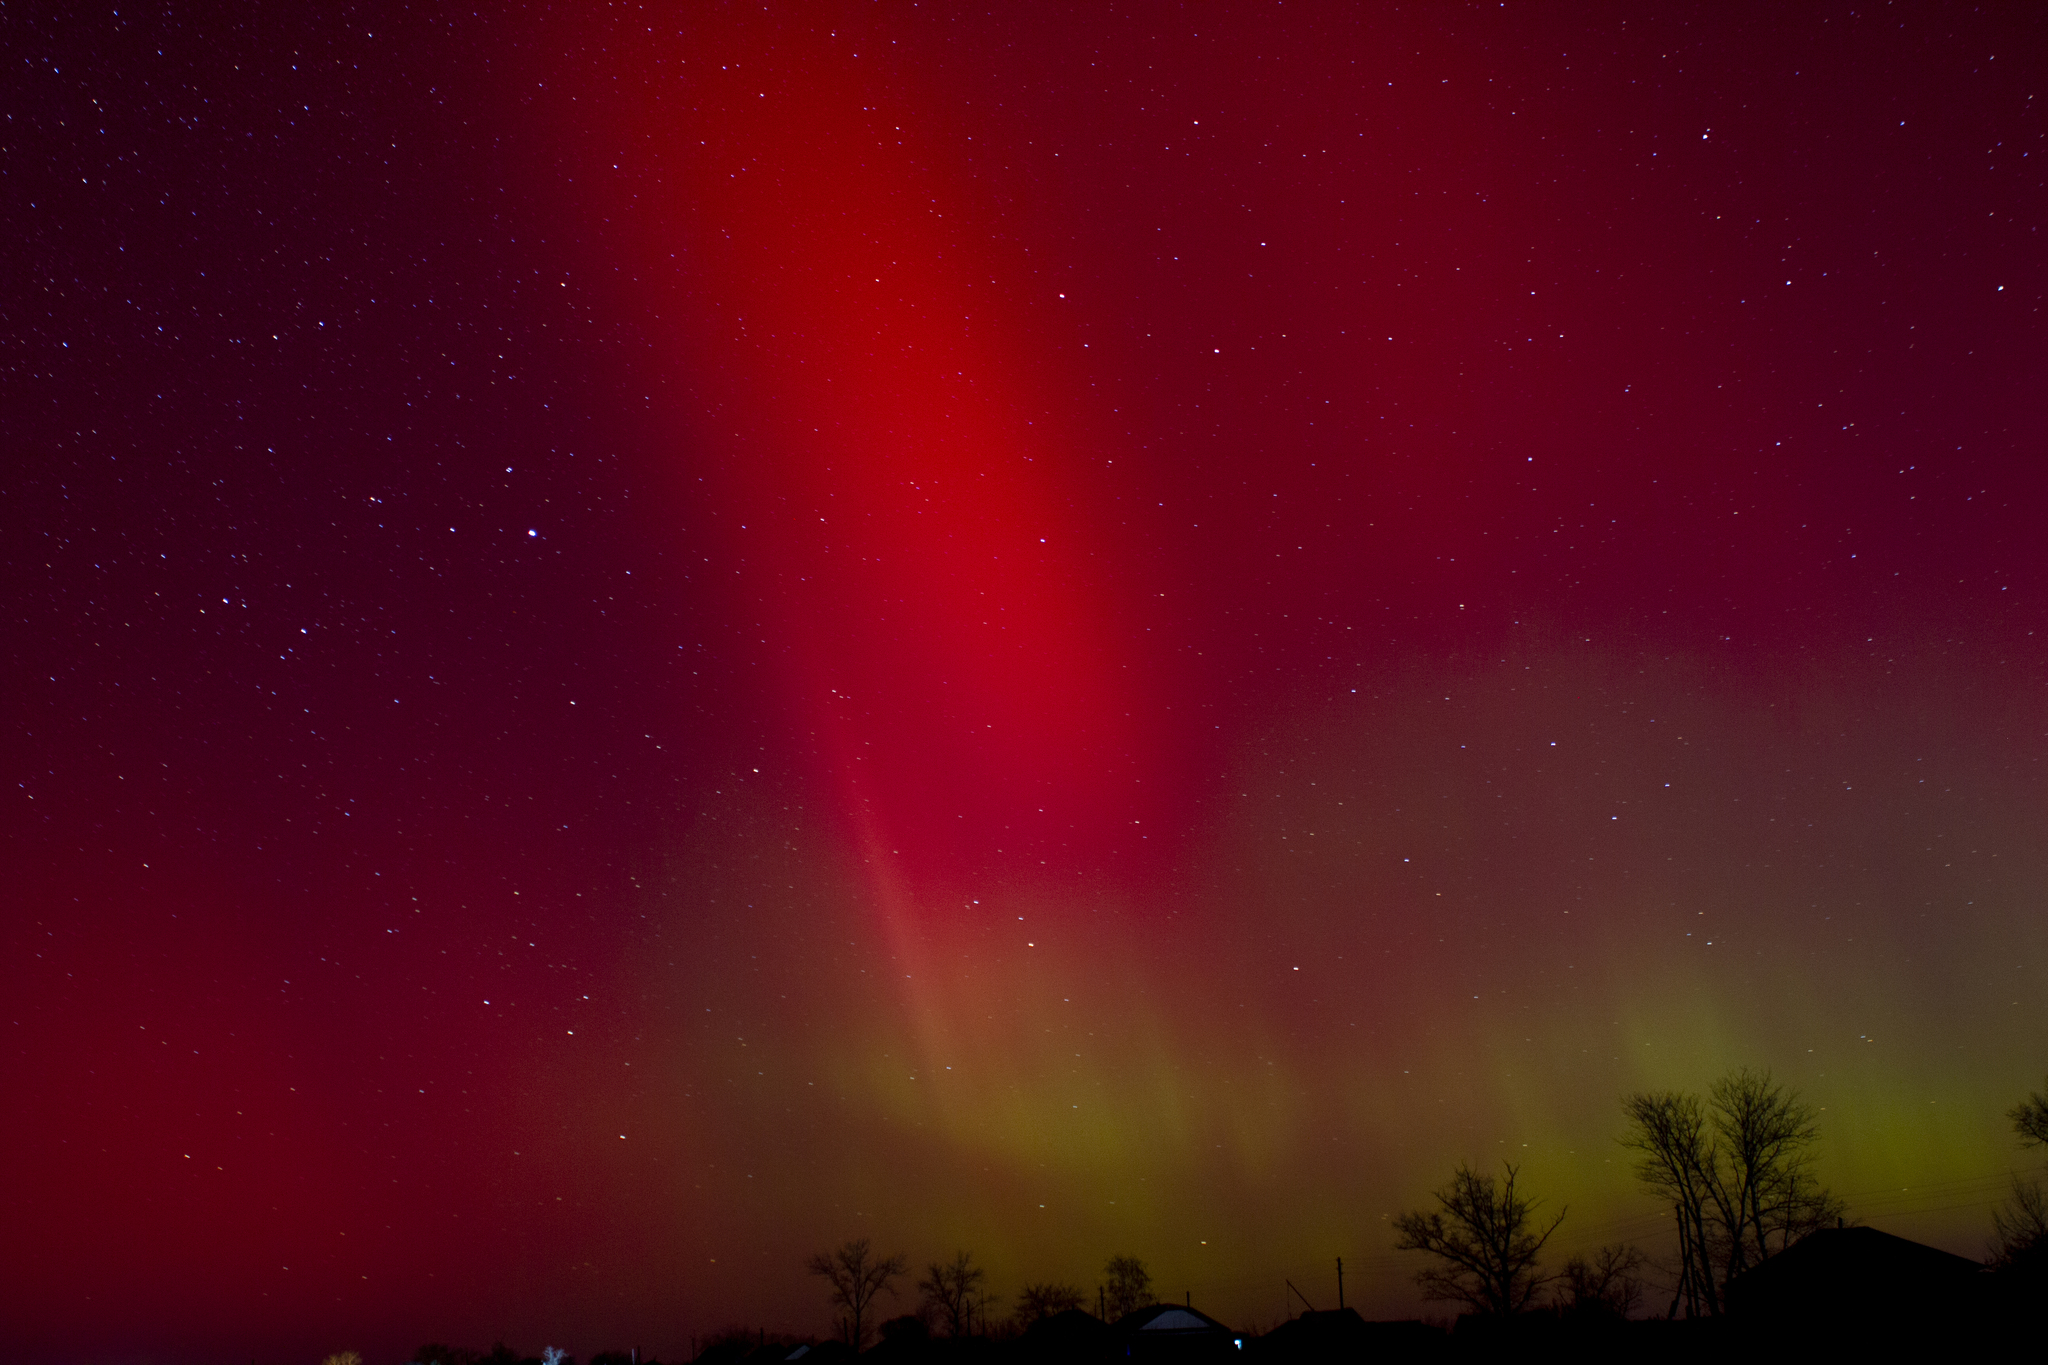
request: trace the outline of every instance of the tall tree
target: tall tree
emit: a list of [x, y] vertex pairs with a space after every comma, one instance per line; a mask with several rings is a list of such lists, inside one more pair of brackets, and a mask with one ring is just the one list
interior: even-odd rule
[[1517, 1191], [1518, 1167], [1508, 1163], [1503, 1180], [1481, 1175], [1462, 1163], [1447, 1186], [1433, 1193], [1439, 1209], [1404, 1213], [1395, 1218], [1396, 1249], [1427, 1252], [1437, 1262], [1416, 1273], [1415, 1281], [1429, 1299], [1462, 1302], [1479, 1315], [1504, 1316], [1524, 1310], [1549, 1280], [1537, 1267], [1542, 1248], [1565, 1217], [1564, 1209], [1539, 1231], [1534, 1216], [1539, 1205]]
[[1620, 1141], [1639, 1153], [1637, 1177], [1672, 1204], [1680, 1242], [1680, 1282], [1670, 1312], [1684, 1306], [1688, 1316], [1713, 1316], [1722, 1312], [1727, 1282], [1815, 1229], [1839, 1219], [1845, 1206], [1815, 1178], [1811, 1150], [1818, 1138], [1816, 1111], [1765, 1073], [1743, 1068], [1714, 1082], [1707, 1100], [1679, 1091], [1640, 1092], [1623, 1100], [1631, 1128]]
[[1152, 1302], [1150, 1273], [1142, 1260], [1126, 1255], [1114, 1255], [1105, 1264], [1105, 1279], [1102, 1289], [1105, 1317], [1112, 1322]]
[[814, 1254], [805, 1265], [808, 1272], [828, 1280], [831, 1302], [843, 1311], [848, 1344], [857, 1351], [864, 1347], [870, 1307], [881, 1292], [895, 1293], [892, 1281], [906, 1271], [907, 1261], [903, 1255], [881, 1257], [874, 1253], [869, 1239], [863, 1238], [846, 1242], [835, 1251]]
[[926, 1304], [947, 1329], [949, 1336], [957, 1338], [971, 1335], [975, 1311], [979, 1304], [980, 1287], [985, 1279], [985, 1271], [974, 1264], [971, 1254], [962, 1249], [951, 1262], [931, 1262], [925, 1277], [917, 1284]]
[[1637, 1177], [1672, 1204], [1679, 1240], [1679, 1279], [1672, 1311], [1682, 1302], [1688, 1317], [1713, 1316], [1720, 1312], [1718, 1285], [1709, 1253], [1715, 1158], [1704, 1107], [1698, 1096], [1673, 1091], [1635, 1093], [1623, 1102], [1632, 1127], [1623, 1142], [1640, 1153]]

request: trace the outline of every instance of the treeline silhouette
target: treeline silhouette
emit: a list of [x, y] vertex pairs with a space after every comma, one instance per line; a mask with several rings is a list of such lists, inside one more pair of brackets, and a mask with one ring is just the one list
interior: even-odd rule
[[[1051, 1279], [1024, 1284], [1006, 1305], [967, 1249], [928, 1263], [913, 1280], [909, 1259], [857, 1238], [806, 1260], [835, 1313], [835, 1334], [822, 1339], [735, 1328], [692, 1344], [691, 1365], [923, 1365], [1268, 1365], [1542, 1358], [1676, 1362], [1787, 1358], [1846, 1348], [1958, 1358], [2002, 1356], [2037, 1343], [2048, 1300], [2048, 1201], [2038, 1179], [2017, 1175], [1993, 1218], [1986, 1259], [1976, 1261], [1853, 1223], [1849, 1208], [1815, 1176], [1818, 1112], [1765, 1072], [1737, 1069], [1705, 1092], [1645, 1091], [1624, 1098], [1622, 1146], [1635, 1154], [1637, 1180], [1671, 1211], [1676, 1245], [1666, 1258], [1620, 1243], [1545, 1268], [1542, 1253], [1569, 1211], [1547, 1214], [1510, 1163], [1497, 1176], [1461, 1163], [1426, 1207], [1397, 1216], [1395, 1248], [1421, 1257], [1413, 1279], [1425, 1298], [1460, 1309], [1454, 1320], [1370, 1322], [1351, 1308], [1304, 1312], [1263, 1332], [1236, 1332], [1190, 1301], [1158, 1303], [1145, 1262], [1127, 1253], [1109, 1256], [1094, 1287]], [[423, 1346], [416, 1365], [577, 1365], [555, 1348], [527, 1358], [499, 1343], [488, 1353]], [[2032, 1093], [2007, 1113], [2021, 1148], [2048, 1148], [2048, 1093]], [[588, 1365], [660, 1365], [633, 1352], [605, 1351]]]

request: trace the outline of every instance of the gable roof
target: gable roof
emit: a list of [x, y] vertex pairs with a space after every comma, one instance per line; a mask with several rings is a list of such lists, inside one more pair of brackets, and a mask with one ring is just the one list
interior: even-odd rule
[[1126, 1315], [1114, 1325], [1118, 1333], [1142, 1333], [1148, 1338], [1176, 1336], [1213, 1336], [1228, 1337], [1233, 1335], [1227, 1327], [1198, 1310], [1183, 1305], [1155, 1304]]

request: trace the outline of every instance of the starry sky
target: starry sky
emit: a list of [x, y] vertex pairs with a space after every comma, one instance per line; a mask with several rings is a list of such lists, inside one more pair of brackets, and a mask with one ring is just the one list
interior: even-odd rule
[[6, 600], [0, 1314], [34, 1359], [402, 1358], [423, 1340], [678, 1353], [726, 1324], [829, 1330], [805, 1255], [854, 1236], [922, 1262], [969, 1247], [1000, 1294], [1140, 1255], [1164, 1291], [1249, 1328], [1287, 1311], [1286, 1283], [1390, 1317], [1421, 1311], [1387, 1225], [1463, 1162], [1518, 1161], [1572, 1250], [1664, 1235], [1619, 1146], [1621, 1095], [1766, 1066], [1821, 1110], [1821, 1173], [1872, 1224], [1975, 1256], [2017, 1152], [2001, 1115], [2048, 1069], [2044, 247], [2048, 18], [2029, 6], [999, 5], [834, 4], [403, 7], [66, 6], [0, 16], [7, 266], [0, 336], [0, 592]]

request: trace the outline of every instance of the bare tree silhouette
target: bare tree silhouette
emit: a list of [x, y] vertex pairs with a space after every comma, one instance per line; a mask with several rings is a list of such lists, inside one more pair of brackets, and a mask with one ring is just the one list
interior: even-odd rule
[[1655, 1092], [1632, 1095], [1623, 1104], [1633, 1127], [1622, 1143], [1640, 1152], [1637, 1177], [1672, 1204], [1679, 1239], [1680, 1259], [1677, 1301], [1684, 1301], [1690, 1318], [1719, 1312], [1717, 1285], [1707, 1251], [1712, 1170], [1711, 1139], [1703, 1105], [1697, 1096], [1675, 1092]]
[[2023, 1146], [2048, 1146], [2048, 1094], [2034, 1092], [2008, 1112], [2008, 1117]]
[[1845, 1206], [1813, 1176], [1811, 1150], [1818, 1137], [1816, 1111], [1765, 1073], [1743, 1068], [1716, 1081], [1707, 1099], [1679, 1091], [1640, 1092], [1623, 1100], [1631, 1128], [1620, 1141], [1640, 1154], [1637, 1177], [1672, 1204], [1680, 1240], [1680, 1279], [1671, 1312], [1683, 1302], [1688, 1316], [1719, 1315], [1727, 1282], [1815, 1229], [1839, 1220]]
[[[2048, 1256], [2048, 1201], [2038, 1180], [2013, 1174], [2010, 1192], [2003, 1204], [1993, 1211], [1992, 1265], [2001, 1268], [2013, 1268]], [[2007, 1116], [2022, 1147], [2048, 1146], [2048, 1095], [2037, 1091], [2007, 1112]]]
[[894, 1295], [892, 1280], [906, 1272], [907, 1260], [903, 1255], [884, 1257], [874, 1254], [869, 1238], [849, 1240], [835, 1251], [814, 1254], [805, 1265], [808, 1272], [828, 1280], [831, 1302], [844, 1311], [843, 1325], [849, 1345], [858, 1352], [865, 1344], [869, 1311], [876, 1297], [885, 1290]]
[[1105, 1264], [1105, 1281], [1101, 1288], [1105, 1317], [1111, 1322], [1152, 1302], [1150, 1273], [1143, 1261], [1127, 1255], [1113, 1255]]
[[1992, 1246], [1992, 1264], [1997, 1267], [2014, 1266], [2048, 1249], [2048, 1201], [2038, 1181], [2014, 1174], [2007, 1199], [1993, 1211], [1994, 1236]]
[[1017, 1314], [1020, 1325], [1027, 1327], [1040, 1320], [1061, 1312], [1080, 1308], [1085, 1300], [1079, 1287], [1060, 1282], [1039, 1282], [1025, 1285], [1020, 1292]]
[[948, 1335], [957, 1338], [972, 1334], [975, 1311], [980, 1304], [978, 1292], [985, 1278], [985, 1271], [974, 1264], [970, 1253], [961, 1249], [950, 1263], [931, 1262], [926, 1275], [917, 1285], [937, 1319], [945, 1325]]
[[1628, 1318], [1642, 1299], [1642, 1272], [1648, 1263], [1644, 1253], [1632, 1245], [1601, 1246], [1590, 1258], [1576, 1254], [1566, 1261], [1560, 1279], [1559, 1307], [1576, 1316]]
[[1518, 1168], [1507, 1163], [1504, 1180], [1481, 1176], [1462, 1163], [1447, 1186], [1434, 1193], [1439, 1209], [1404, 1213], [1395, 1218], [1396, 1249], [1423, 1251], [1439, 1262], [1416, 1273], [1415, 1281], [1429, 1299], [1463, 1302], [1479, 1315], [1504, 1316], [1524, 1310], [1550, 1279], [1538, 1271], [1538, 1258], [1545, 1243], [1565, 1217], [1563, 1209], [1539, 1232], [1533, 1219], [1537, 1204], [1517, 1191]]

